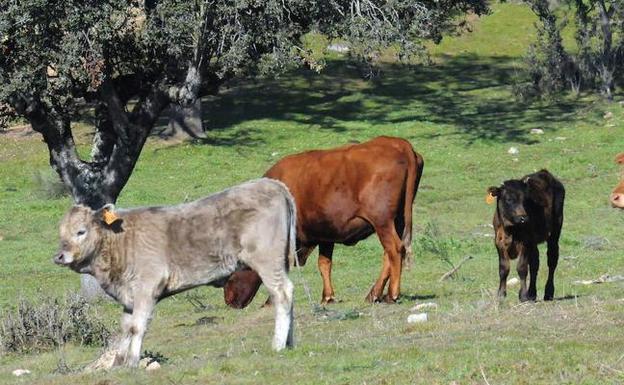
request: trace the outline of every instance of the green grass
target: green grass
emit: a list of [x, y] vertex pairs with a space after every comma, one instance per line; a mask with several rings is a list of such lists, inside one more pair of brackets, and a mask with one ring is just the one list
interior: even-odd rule
[[[509, 93], [516, 63], [529, 41], [530, 16], [522, 6], [498, 4], [493, 15], [476, 22], [474, 35], [451, 40], [435, 50], [439, 64], [429, 68], [387, 65], [382, 78], [370, 83], [358, 79], [357, 70], [344, 60], [332, 60], [322, 75], [300, 71], [273, 81], [240, 84], [204, 102], [208, 139], [201, 143], [175, 143], [153, 138], [145, 148], [135, 171], [118, 202], [119, 206], [170, 204], [196, 198], [260, 175], [281, 156], [308, 149], [330, 147], [383, 134], [406, 137], [425, 158], [425, 170], [414, 208], [416, 261], [413, 269], [403, 273], [401, 303], [394, 305], [367, 305], [363, 299], [381, 269], [381, 247], [374, 236], [354, 247], [338, 246], [334, 254], [334, 283], [340, 303], [331, 306], [328, 318], [314, 311], [303, 290], [304, 282], [311, 287], [314, 302], [320, 300], [321, 285], [313, 256], [303, 270], [290, 274], [296, 286], [296, 349], [279, 354], [270, 351], [273, 311], [259, 308], [265, 294], [264, 290], [249, 308], [237, 312], [224, 306], [220, 290], [208, 288], [194, 290], [212, 308], [198, 313], [182, 293], [158, 305], [143, 347], [170, 359], [157, 373], [125, 369], [87, 375], [78, 370], [97, 357], [98, 349], [73, 346], [38, 355], [0, 354], [0, 383], [57, 384], [269, 384], [477, 384], [566, 384], [608, 384], [624, 382], [622, 283], [581, 286], [573, 281], [624, 273], [623, 213], [609, 208], [606, 197], [619, 178], [613, 156], [622, 150], [624, 108], [587, 97], [567, 98], [557, 103], [518, 104]], [[79, 288], [77, 275], [50, 262], [58, 243], [57, 222], [70, 204], [69, 199], [42, 199], [33, 175], [48, 168], [46, 149], [39, 136], [1, 135], [0, 140], [0, 260], [0, 310], [10, 312], [16, 297], [59, 296]], [[563, 180], [567, 193], [560, 265], [556, 277], [556, 302], [519, 305], [514, 289], [500, 306], [495, 299], [498, 264], [489, 226], [494, 208], [484, 203], [486, 187], [546, 167]], [[436, 239], [455, 264], [467, 254], [475, 257], [463, 266], [455, 279], [437, 282], [449, 266], [438, 255], [419, 247], [423, 231], [430, 222], [440, 229]], [[440, 304], [426, 324], [408, 325], [406, 320], [412, 306], [427, 300]], [[99, 303], [106, 321], [116, 321], [122, 310], [112, 302]], [[585, 247], [588, 237], [605, 237], [609, 242], [602, 251]], [[78, 142], [88, 147], [88, 127], [78, 126]], [[13, 378], [12, 369], [27, 368], [34, 373], [26, 378]], [[216, 324], [194, 326], [199, 317], [216, 316]], [[55, 374], [59, 361], [64, 361], [75, 373]], [[545, 263], [543, 259], [537, 295], [543, 295]], [[530, 135], [531, 128], [543, 128], [545, 135]], [[511, 145], [519, 148], [517, 157], [506, 153]], [[613, 119], [603, 120], [604, 111], [613, 111]], [[502, 40], [487, 41], [494, 31]], [[508, 45], [502, 37], [516, 36]]]

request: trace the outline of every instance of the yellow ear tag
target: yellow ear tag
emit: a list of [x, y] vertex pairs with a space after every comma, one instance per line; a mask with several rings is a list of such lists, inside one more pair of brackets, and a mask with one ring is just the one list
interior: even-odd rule
[[103, 211], [103, 218], [104, 222], [108, 225], [112, 225], [113, 223], [119, 219], [119, 218], [116, 214], [111, 211], [106, 209], [106, 210]]
[[490, 193], [488, 193], [485, 199], [485, 200], [487, 204], [491, 204], [494, 203], [495, 199], [495, 197]]

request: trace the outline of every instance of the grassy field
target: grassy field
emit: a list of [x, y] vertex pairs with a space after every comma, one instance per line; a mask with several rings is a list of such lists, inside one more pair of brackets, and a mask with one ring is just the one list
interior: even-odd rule
[[[204, 102], [208, 138], [195, 144], [151, 139], [118, 203], [121, 207], [175, 203], [202, 196], [260, 175], [281, 156], [308, 149], [331, 147], [384, 134], [407, 138], [425, 158], [425, 170], [415, 205], [415, 266], [403, 274], [401, 302], [395, 305], [367, 305], [363, 299], [381, 269], [381, 248], [375, 236], [353, 247], [337, 247], [334, 256], [334, 282], [339, 303], [319, 311], [304, 295], [304, 281], [311, 287], [314, 304], [320, 299], [321, 287], [314, 256], [302, 271], [291, 272], [296, 286], [296, 349], [278, 354], [269, 349], [273, 325], [272, 310], [260, 308], [265, 292], [242, 312], [225, 307], [220, 289], [203, 288], [165, 300], [158, 305], [143, 347], [169, 359], [158, 372], [122, 369], [90, 375], [79, 370], [98, 356], [99, 349], [69, 345], [46, 353], [25, 355], [0, 353], [0, 383], [37, 384], [483, 384], [614, 384], [624, 382], [624, 301], [623, 284], [577, 285], [574, 281], [624, 273], [624, 214], [609, 207], [607, 198], [620, 173], [612, 158], [624, 149], [624, 106], [582, 96], [549, 103], [519, 104], [511, 96], [511, 84], [532, 32], [532, 16], [523, 6], [499, 4], [492, 15], [475, 22], [474, 33], [444, 42], [433, 50], [437, 65], [424, 68], [384, 67], [383, 77], [372, 82], [359, 80], [356, 69], [343, 59], [332, 60], [322, 74], [295, 72], [277, 80], [242, 84]], [[47, 199], [33, 176], [49, 172], [46, 148], [40, 137], [15, 130], [0, 135], [0, 311], [11, 312], [18, 297], [62, 296], [79, 289], [78, 275], [51, 263], [58, 242], [57, 223], [70, 204], [69, 198]], [[567, 191], [560, 263], [556, 276], [556, 301], [519, 304], [514, 288], [501, 304], [494, 298], [498, 282], [498, 262], [489, 227], [494, 208], [484, 203], [486, 187], [545, 167], [561, 178]], [[415, 304], [432, 301], [440, 305], [423, 324], [407, 324], [406, 319]], [[121, 308], [104, 300], [96, 306], [105, 321], [116, 327]], [[439, 283], [440, 276], [466, 255], [474, 257], [461, 268], [456, 278]], [[87, 149], [90, 138], [88, 127], [77, 126], [78, 140]], [[189, 294], [201, 299], [208, 308], [199, 312], [189, 301]], [[10, 372], [20, 367], [33, 371], [30, 376], [15, 378]], [[538, 297], [543, 296], [545, 262], [538, 282]], [[213, 323], [197, 324], [202, 317], [215, 317]], [[517, 156], [506, 153], [511, 146], [519, 148]], [[532, 128], [542, 128], [544, 135], [530, 134]], [[65, 363], [71, 372], [58, 373]]]

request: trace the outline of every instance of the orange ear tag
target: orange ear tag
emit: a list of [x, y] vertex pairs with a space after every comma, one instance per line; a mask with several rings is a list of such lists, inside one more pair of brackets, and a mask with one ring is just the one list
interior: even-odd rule
[[113, 223], [119, 219], [119, 218], [116, 214], [111, 211], [106, 209], [106, 210], [103, 211], [103, 218], [104, 222], [108, 225], [112, 225]]
[[485, 199], [486, 203], [489, 204], [493, 204], [495, 200], [495, 197], [490, 193], [488, 193]]

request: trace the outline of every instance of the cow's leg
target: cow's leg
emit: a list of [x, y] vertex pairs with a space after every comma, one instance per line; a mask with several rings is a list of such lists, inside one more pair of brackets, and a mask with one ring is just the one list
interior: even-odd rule
[[558, 231], [552, 234], [548, 241], [547, 246], [547, 255], [548, 259], [547, 261], [549, 270], [548, 277], [545, 288], [544, 300], [547, 301], [553, 300], [554, 294], [554, 274], [558, 264], [559, 254], [559, 247], [558, 243], [560, 232]]
[[130, 331], [132, 324], [132, 310], [124, 308], [121, 318], [121, 336], [116, 349], [117, 349], [115, 358], [114, 363], [115, 366], [120, 366], [125, 364], [128, 353], [128, 350], [132, 339], [132, 335]]
[[519, 291], [519, 301], [523, 302], [528, 300], [528, 291], [526, 282], [528, 273], [528, 257], [525, 251], [523, 251], [519, 254], [517, 266], [517, 271], [519, 276], [521, 287]]
[[294, 287], [291, 281], [285, 276], [282, 285], [266, 285], [271, 296], [275, 309], [275, 329], [273, 343], [273, 349], [279, 351], [286, 347], [294, 347], [294, 341], [293, 293]]
[[124, 364], [131, 367], [136, 367], [139, 363], [142, 341], [155, 303], [151, 293], [140, 296], [135, 296], [135, 298], [132, 310], [125, 309], [122, 318], [122, 338], [118, 346], [117, 355], [115, 361], [116, 365]]
[[319, 245], [319, 249], [318, 266], [323, 282], [323, 291], [322, 295], [321, 304], [326, 304], [335, 302], [334, 292], [331, 281], [332, 257], [334, 245], [333, 243], [324, 243]]
[[530, 274], [530, 279], [527, 297], [527, 299], [531, 301], [535, 301], [537, 296], [536, 292], [536, 288], [537, 278], [539, 267], [539, 251], [536, 244], [531, 247], [532, 248], [527, 249]]
[[499, 299], [503, 299], [506, 295], [506, 288], [507, 280], [510, 270], [510, 260], [503, 250], [501, 248], [497, 247], [498, 252], [499, 256], [499, 277], [500, 281], [499, 284], [498, 295]]
[[388, 257], [385, 251], [382, 258], [382, 270], [379, 278], [373, 286], [370, 291], [366, 297], [366, 301], [373, 303], [381, 300], [384, 288], [390, 276], [390, 266]]
[[253, 269], [257, 271], [263, 283], [269, 292], [271, 302], [275, 309], [275, 329], [273, 343], [273, 349], [277, 351], [281, 350], [286, 347], [290, 347], [294, 346], [294, 340], [293, 336], [294, 332], [293, 312], [294, 290], [294, 286], [288, 277], [285, 269], [283, 261], [276, 260], [274, 264], [261, 263], [251, 258], [243, 256], [243, 260]]
[[[299, 266], [298, 266], [293, 267], [297, 269], [301, 266], [305, 265], [306, 262], [309, 256], [312, 252], [316, 246], [317, 245], [312, 245], [314, 246], [300, 246], [297, 252], [297, 255]], [[272, 306], [272, 299], [270, 295], [266, 300], [262, 307], [268, 307]]]
[[300, 246], [297, 251], [297, 258], [300, 266], [304, 266], [306, 263], [309, 256], [312, 252], [316, 246], [317, 245], [313, 245], [311, 246]]
[[386, 268], [385, 262], [380, 276], [367, 297], [370, 300], [375, 300], [381, 297], [387, 278], [386, 270], [389, 270], [389, 283], [388, 292], [384, 301], [392, 303], [398, 299], [400, 292], [400, 281], [402, 266], [402, 261], [405, 250], [392, 222], [388, 225], [380, 227], [376, 227], [377, 233], [385, 252], [387, 258], [388, 268]]

